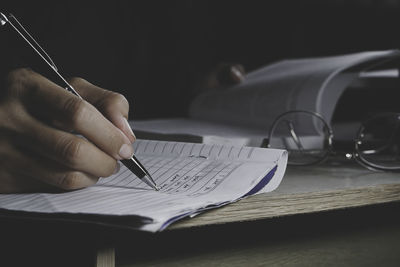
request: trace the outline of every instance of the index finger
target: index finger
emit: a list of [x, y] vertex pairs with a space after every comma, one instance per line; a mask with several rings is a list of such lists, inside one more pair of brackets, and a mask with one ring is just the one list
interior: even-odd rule
[[118, 93], [104, 89], [93, 84], [81, 78], [74, 78], [70, 80], [71, 85], [77, 90], [82, 97], [94, 106], [109, 120], [117, 127], [128, 137], [131, 142], [135, 142], [136, 138], [128, 122], [129, 103], [126, 98], [122, 95]]
[[52, 113], [52, 117], [57, 123], [69, 128], [82, 135], [102, 150], [116, 159], [130, 158], [134, 152], [130, 141], [122, 131], [116, 127], [108, 120], [92, 105], [86, 101], [77, 97], [37, 73], [31, 91], [31, 101], [37, 106], [45, 109]]

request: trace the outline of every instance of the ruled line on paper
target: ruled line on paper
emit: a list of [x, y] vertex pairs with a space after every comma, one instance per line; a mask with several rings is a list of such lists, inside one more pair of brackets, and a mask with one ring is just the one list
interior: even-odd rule
[[[215, 177], [224, 169], [217, 169], [224, 164], [220, 161], [208, 160], [201, 158], [188, 157], [184, 158], [178, 158], [180, 157], [167, 160], [154, 161], [153, 164], [146, 164], [156, 182], [160, 188], [160, 192], [171, 194], [176, 194], [189, 193], [189, 191], [198, 192], [202, 189], [202, 194], [204, 194], [218, 186], [226, 177], [225, 176]], [[99, 183], [99, 185], [142, 189], [148, 189], [147, 185], [140, 181], [124, 167], [122, 167], [119, 173], [109, 178], [102, 179]], [[222, 167], [228, 170], [237, 168], [240, 164], [236, 163], [226, 164]], [[143, 158], [145, 162], [150, 162], [152, 157], [147, 156]], [[152, 172], [155, 168], [156, 172]], [[125, 182], [130, 180], [130, 183]]]
[[[162, 189], [158, 192], [154, 191], [131, 173], [124, 165], [118, 173], [107, 178], [101, 178], [97, 184], [88, 188], [60, 194], [48, 194], [0, 195], [0, 208], [39, 212], [50, 212], [77, 213], [111, 215], [134, 215], [151, 218], [157, 220], [162, 220], [190, 211], [195, 211], [207, 206], [236, 200], [244, 195], [238, 193], [242, 190], [248, 192], [255, 181], [250, 179], [259, 179], [267, 169], [275, 166], [281, 152], [268, 155], [269, 151], [245, 147], [241, 148], [232, 146], [195, 144], [187, 143], [137, 140], [134, 144], [136, 155], [152, 175], [156, 182]], [[243, 175], [247, 175], [249, 179], [243, 179]]]

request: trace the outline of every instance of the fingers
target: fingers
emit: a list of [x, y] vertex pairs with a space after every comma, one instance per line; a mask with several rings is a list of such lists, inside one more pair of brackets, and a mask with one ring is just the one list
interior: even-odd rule
[[[67, 91], [41, 76], [37, 75], [36, 79], [30, 94], [30, 102], [34, 103], [36, 107], [41, 107], [51, 114], [53, 120], [57, 121], [56, 125], [62, 125], [67, 128], [73, 129], [77, 133], [82, 135], [107, 154], [116, 159], [130, 158], [133, 153], [131, 142], [124, 133], [103, 116], [95, 107], [86, 101], [75, 96]], [[84, 141], [77, 141], [71, 142], [71, 140], [65, 137], [65, 133], [59, 132], [56, 134], [47, 132], [43, 134], [52, 142], [56, 142], [55, 138], [60, 137], [62, 144], [67, 145], [71, 143], [74, 149], [77, 143], [81, 144]], [[33, 136], [36, 131], [41, 131], [38, 129], [32, 129]], [[46, 139], [44, 138], [40, 140], [45, 143]]]
[[221, 63], [211, 70], [205, 77], [196, 87], [202, 90], [207, 89], [217, 89], [226, 88], [227, 86], [231, 86], [237, 84], [241, 82], [245, 79], [245, 70], [243, 66], [239, 64], [235, 64]]
[[230, 76], [232, 80], [234, 83], [238, 83], [242, 82], [245, 78], [245, 70], [242, 64], [236, 64], [230, 67]]
[[[34, 191], [49, 191], [55, 188], [74, 189], [85, 187], [94, 184], [99, 177], [105, 177], [111, 175], [117, 168], [117, 159], [130, 158], [133, 153], [130, 139], [119, 129], [105, 117], [90, 103], [77, 97], [38, 74], [28, 69], [20, 69], [9, 73], [0, 104], [0, 193], [10, 193]], [[126, 119], [129, 106], [120, 97], [116, 114], [110, 107], [118, 102], [114, 99], [111, 104], [102, 104], [107, 114], [115, 120], [117, 115]], [[99, 104], [104, 97], [96, 98], [95, 92], [89, 89], [92, 101]], [[82, 135], [81, 137], [61, 129], [70, 129]], [[61, 128], [54, 127], [55, 124]]]
[[57, 188], [67, 190], [72, 190], [87, 187], [94, 184], [98, 181], [98, 177], [86, 173], [71, 169], [65, 167], [52, 161], [42, 157], [32, 157], [31, 155], [16, 150], [9, 156], [14, 160], [10, 161], [9, 172], [12, 177], [9, 182], [7, 188], [2, 188], [2, 191], [18, 192], [39, 191], [55, 191]]
[[18, 174], [14, 170], [8, 171], [0, 170], [0, 193], [3, 194], [19, 193], [40, 192], [49, 192], [54, 191], [54, 187], [41, 182], [30, 177]]
[[135, 142], [136, 138], [127, 120], [129, 111], [129, 103], [123, 95], [107, 90], [101, 88], [97, 86], [92, 84], [85, 80], [81, 78], [73, 78], [70, 82], [74, 88], [78, 91], [81, 96], [95, 107], [109, 120], [116, 126], [128, 137], [131, 142]]
[[14, 173], [6, 173], [5, 175], [0, 172], [2, 176], [0, 181], [2, 185], [0, 189], [0, 194], [26, 193], [37, 192], [55, 192], [56, 188], [36, 180], [30, 177], [18, 175]]
[[24, 136], [26, 137], [19, 141], [20, 146], [28, 147], [31, 151], [35, 151], [50, 160], [56, 161], [61, 165], [67, 168], [87, 173], [93, 176], [102, 177], [106, 177], [111, 175], [117, 167], [117, 163], [115, 159], [98, 148], [98, 147], [84, 139], [77, 136], [48, 126], [31, 118], [24, 126], [24, 131], [30, 134]]
[[237, 84], [243, 81], [244, 79], [245, 71], [243, 66], [239, 64], [222, 64], [217, 67], [217, 78], [221, 86], [222, 85], [228, 85]]

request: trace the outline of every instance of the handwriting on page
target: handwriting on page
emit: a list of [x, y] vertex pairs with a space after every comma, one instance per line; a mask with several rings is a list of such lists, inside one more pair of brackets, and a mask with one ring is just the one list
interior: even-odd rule
[[[254, 148], [232, 147], [217, 145], [194, 144], [175, 142], [162, 142], [146, 140], [137, 140], [134, 144], [134, 148], [141, 161], [149, 171], [162, 192], [169, 194], [182, 194], [194, 197], [210, 192], [220, 184], [236, 169], [243, 164], [242, 160], [246, 160], [252, 157]], [[149, 189], [144, 183], [137, 179], [124, 166], [118, 174], [106, 179], [102, 179], [99, 183], [100, 186], [120, 187], [138, 189]], [[225, 160], [217, 160], [222, 157]], [[227, 162], [226, 158], [232, 159]]]
[[253, 148], [171, 142], [137, 140], [134, 145], [136, 155], [146, 167], [161, 188], [161, 192], [152, 190], [123, 166], [118, 173], [107, 178], [102, 178], [96, 185], [80, 190], [59, 194], [45, 193], [0, 195], [0, 208], [4, 209], [48, 213], [100, 215], [118, 215], [115, 219], [118, 224], [121, 215], [134, 217], [127, 217], [128, 226], [133, 221], [140, 220], [140, 225], [134, 227], [151, 231], [156, 231], [162, 229], [179, 218], [201, 211], [211, 206], [219, 206], [236, 200], [252, 190], [260, 177], [277, 165], [276, 160], [281, 158], [282, 151], [268, 150]]
[[[176, 158], [174, 157], [168, 158], [157, 156], [146, 156], [141, 158], [142, 162], [152, 175], [162, 192], [170, 194], [183, 194], [191, 196], [198, 196], [210, 192], [226, 179], [229, 175], [232, 172], [242, 164], [242, 162], [229, 162], [209, 160], [201, 157], [188, 157], [184, 158], [180, 157]], [[102, 179], [99, 184], [105, 186], [111, 186], [141, 189], [147, 189], [146, 185], [138, 179], [134, 179], [128, 169], [124, 169], [114, 176], [107, 179]]]

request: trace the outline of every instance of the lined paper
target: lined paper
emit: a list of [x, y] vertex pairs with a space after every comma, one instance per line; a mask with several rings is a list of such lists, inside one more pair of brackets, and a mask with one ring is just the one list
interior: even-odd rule
[[210, 206], [216, 206], [234, 201], [242, 197], [257, 185], [274, 167], [279, 166], [278, 171], [264, 189], [271, 191], [277, 187], [281, 181], [286, 164], [286, 154], [282, 150], [187, 143], [141, 140], [137, 140], [134, 145], [136, 155], [153, 177], [161, 189], [158, 193], [150, 188], [122, 165], [118, 173], [107, 178], [101, 178], [97, 184], [88, 188], [71, 192], [54, 194], [43, 193], [37, 194], [14, 194], [0, 195], [0, 208], [12, 210], [47, 213], [63, 213], [120, 216], [126, 215], [150, 218], [154, 222], [142, 225], [140, 229], [151, 231], [160, 230], [172, 218], [197, 212]]

